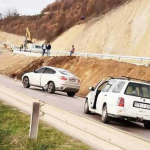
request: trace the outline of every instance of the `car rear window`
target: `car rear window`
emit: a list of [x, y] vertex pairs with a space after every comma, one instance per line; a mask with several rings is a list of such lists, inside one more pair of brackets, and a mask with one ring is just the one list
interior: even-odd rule
[[146, 98], [150, 99], [150, 85], [143, 84], [130, 82], [127, 87], [125, 93], [127, 95], [135, 96], [140, 97]]
[[65, 71], [58, 71], [62, 74], [65, 75], [69, 75], [73, 76], [74, 75], [69, 72]]
[[117, 83], [113, 89], [112, 92], [116, 93], [120, 93], [120, 92], [122, 89], [125, 83], [124, 81], [121, 81]]

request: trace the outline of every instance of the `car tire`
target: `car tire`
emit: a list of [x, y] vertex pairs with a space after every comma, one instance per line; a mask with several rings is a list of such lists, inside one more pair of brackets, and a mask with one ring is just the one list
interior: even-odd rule
[[103, 108], [102, 113], [102, 122], [107, 124], [110, 123], [110, 119], [111, 120], [109, 116], [108, 117], [107, 108], [106, 104]]
[[147, 129], [150, 129], [150, 123], [144, 123], [144, 127]]
[[85, 100], [84, 111], [85, 114], [90, 114], [91, 112], [89, 109], [88, 99]]
[[48, 93], [53, 93], [51, 94], [55, 93], [55, 84], [53, 82], [49, 82], [47, 90]]
[[28, 77], [24, 77], [23, 80], [23, 85], [25, 88], [29, 88], [30, 87], [29, 78]]
[[67, 95], [70, 97], [74, 97], [76, 93], [72, 92], [67, 92]]

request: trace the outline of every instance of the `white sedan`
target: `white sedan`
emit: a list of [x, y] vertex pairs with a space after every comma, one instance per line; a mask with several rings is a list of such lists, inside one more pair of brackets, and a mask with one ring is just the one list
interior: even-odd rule
[[53, 93], [56, 91], [62, 91], [67, 93], [69, 95], [67, 96], [73, 97], [79, 91], [80, 87], [80, 82], [79, 78], [72, 74], [68, 71], [63, 69], [52, 67], [45, 66], [45, 67], [40, 68], [36, 70], [34, 70], [34, 72], [27, 73], [23, 75], [22, 80], [23, 85], [25, 88], [29, 88], [31, 86], [41, 87], [43, 89], [49, 92], [49, 93]]

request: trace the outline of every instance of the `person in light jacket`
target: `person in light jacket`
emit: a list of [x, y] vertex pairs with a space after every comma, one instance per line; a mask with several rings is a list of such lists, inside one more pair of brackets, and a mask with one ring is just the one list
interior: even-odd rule
[[42, 44], [42, 56], [44, 56], [46, 49], [47, 45], [46, 47], [46, 42]]

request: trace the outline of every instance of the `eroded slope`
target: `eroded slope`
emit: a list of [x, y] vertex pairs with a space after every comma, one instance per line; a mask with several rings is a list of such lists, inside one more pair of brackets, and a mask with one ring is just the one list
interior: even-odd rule
[[79, 77], [81, 81], [81, 88], [79, 92], [79, 95], [84, 96], [89, 92], [88, 89], [89, 86], [93, 86], [97, 84], [100, 80], [109, 76], [117, 76], [115, 77], [122, 76], [128, 76], [136, 78], [148, 80], [150, 81], [150, 75], [149, 77], [150, 71], [150, 67], [141, 66], [137, 66], [132, 64], [124, 63], [120, 63], [116, 61], [110, 60], [104, 60], [88, 58], [74, 57], [49, 57], [51, 58], [45, 57], [37, 58], [33, 57], [29, 57], [22, 55], [18, 55], [10, 53], [5, 53], [1, 55], [0, 56], [0, 74], [9, 75], [7, 76], [13, 77], [17, 76], [20, 80], [23, 74], [27, 72], [32, 71], [37, 68], [43, 66], [52, 66], [66, 69], [73, 73]]
[[54, 50], [70, 50], [73, 43], [76, 47], [76, 51], [83, 52], [101, 53], [108, 54], [124, 55], [145, 56], [150, 56], [149, 50], [150, 48], [150, 4], [148, 0], [134, 0], [122, 6], [110, 13], [103, 16], [98, 19], [94, 19], [90, 22], [74, 26], [74, 27], [67, 31], [55, 40], [52, 44]]

